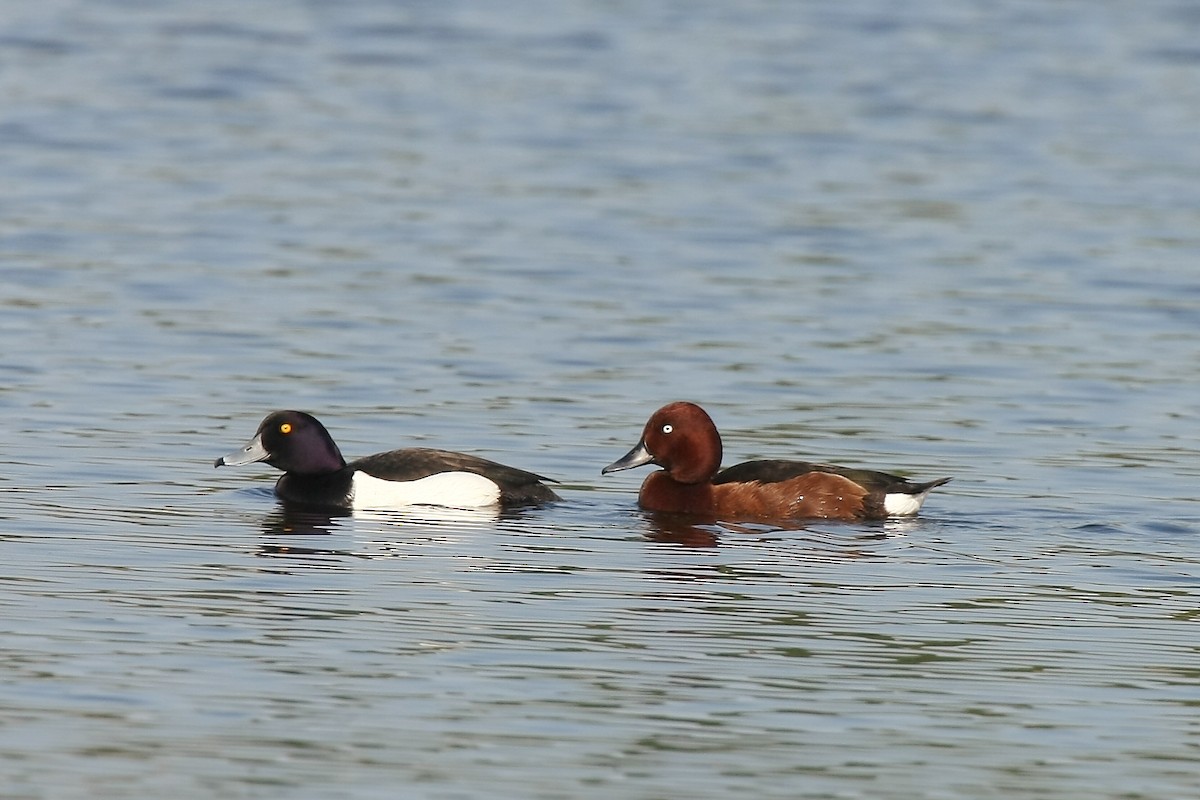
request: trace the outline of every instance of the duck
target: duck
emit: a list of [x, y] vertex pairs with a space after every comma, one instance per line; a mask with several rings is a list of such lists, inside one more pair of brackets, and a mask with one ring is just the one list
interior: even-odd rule
[[293, 410], [273, 411], [263, 419], [254, 436], [243, 447], [215, 460], [214, 467], [235, 466], [264, 462], [284, 472], [275, 485], [275, 495], [286, 504], [308, 508], [350, 510], [401, 510], [423, 505], [451, 508], [509, 508], [553, 502], [560, 499], [546, 483], [554, 482], [544, 476], [468, 454], [428, 448], [406, 448], [375, 454], [347, 462], [325, 426], [310, 413]]
[[639, 492], [638, 504], [648, 511], [693, 514], [729, 521], [801, 519], [869, 520], [915, 516], [931, 491], [949, 481], [950, 477], [915, 483], [897, 475], [828, 464], [772, 459], [746, 461], [721, 470], [722, 442], [716, 426], [707, 412], [696, 403], [682, 401], [665, 404], [650, 417], [637, 444], [624, 456], [601, 470], [603, 475], [652, 463], [662, 468], [647, 476]]

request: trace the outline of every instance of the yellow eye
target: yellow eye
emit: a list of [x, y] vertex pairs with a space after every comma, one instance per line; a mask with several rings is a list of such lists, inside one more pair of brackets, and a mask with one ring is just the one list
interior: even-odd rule
[[286, 423], [281, 424], [279, 429], [282, 434], [288, 434], [292, 431], [293, 427], [290, 423]]

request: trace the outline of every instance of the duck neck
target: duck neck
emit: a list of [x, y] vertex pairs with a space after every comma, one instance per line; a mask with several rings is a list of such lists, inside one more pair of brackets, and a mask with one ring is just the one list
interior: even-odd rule
[[643, 508], [655, 511], [679, 513], [711, 513], [713, 508], [713, 487], [710, 481], [686, 484], [675, 480], [664, 469], [653, 473], [646, 478], [639, 493], [639, 503]]

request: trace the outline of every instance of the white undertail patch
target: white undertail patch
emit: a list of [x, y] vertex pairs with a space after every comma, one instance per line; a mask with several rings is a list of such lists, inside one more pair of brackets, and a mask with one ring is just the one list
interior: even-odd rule
[[894, 493], [886, 494], [884, 498], [884, 511], [891, 516], [911, 516], [917, 514], [932, 488], [918, 494]]
[[430, 505], [454, 508], [479, 508], [497, 505], [500, 498], [500, 488], [494, 481], [475, 473], [460, 471], [439, 473], [411, 481], [392, 481], [376, 478], [363, 472], [354, 472], [351, 490], [351, 506], [355, 509], [403, 509], [416, 505]]

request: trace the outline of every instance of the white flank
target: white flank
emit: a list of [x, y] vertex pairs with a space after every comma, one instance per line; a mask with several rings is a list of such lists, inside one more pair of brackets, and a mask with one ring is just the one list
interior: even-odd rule
[[884, 498], [884, 508], [887, 514], [893, 516], [911, 516], [917, 514], [931, 489], [916, 495], [901, 493], [894, 493], [886, 494]]
[[351, 506], [355, 509], [402, 509], [415, 505], [431, 505], [455, 508], [478, 508], [496, 505], [500, 497], [499, 486], [488, 478], [474, 473], [457, 471], [435, 474], [421, 479], [410, 481], [390, 481], [376, 478], [361, 472], [354, 472], [351, 494]]

